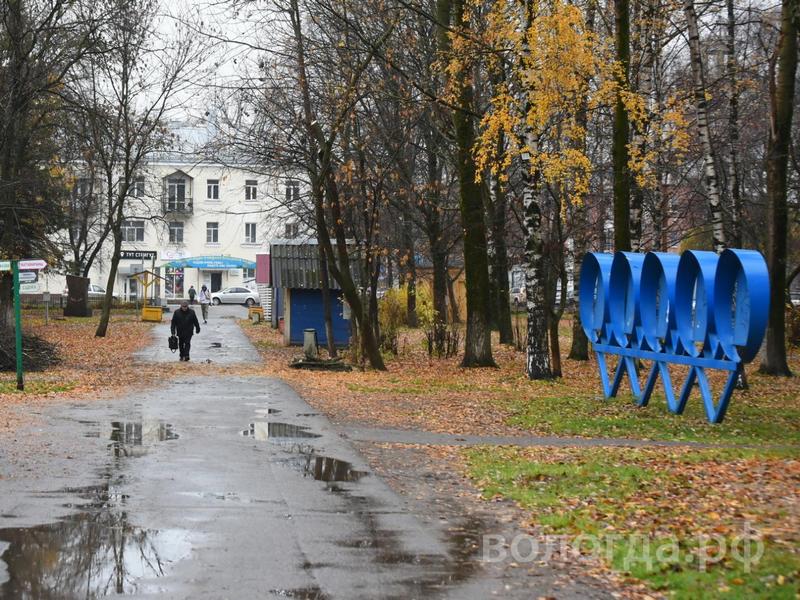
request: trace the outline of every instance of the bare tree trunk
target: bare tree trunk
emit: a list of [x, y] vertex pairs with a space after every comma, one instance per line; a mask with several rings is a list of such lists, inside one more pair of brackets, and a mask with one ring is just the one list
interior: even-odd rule
[[431, 247], [433, 270], [432, 300], [435, 314], [434, 319], [437, 324], [445, 324], [448, 320], [447, 303], [449, 280], [449, 276], [447, 266], [447, 252], [443, 247], [442, 240], [437, 240]]
[[450, 306], [450, 323], [457, 324], [461, 322], [460, 316], [460, 309], [457, 297], [455, 293], [455, 288], [454, 284], [460, 275], [460, 274], [452, 278], [446, 273], [446, 280], [447, 290]]
[[[572, 221], [573, 292], [573, 297], [576, 307], [579, 291], [579, 274], [583, 258], [587, 250], [588, 229], [589, 227], [585, 202], [572, 204], [570, 214]], [[570, 350], [568, 357], [573, 360], [588, 360], [588, 339], [583, 329], [578, 309], [573, 313], [572, 326], [572, 338]], [[585, 94], [581, 99], [580, 109], [577, 116], [577, 122], [584, 132], [583, 138], [580, 142], [580, 149], [586, 153], [588, 131], [588, 99]], [[595, 14], [595, 4], [591, 2], [587, 9], [586, 26], [588, 31], [594, 32]]]
[[[318, 242], [322, 247], [332, 273], [339, 284], [355, 318], [363, 345], [372, 367], [378, 370], [385, 370], [385, 365], [373, 331], [365, 315], [364, 304], [360, 297], [351, 273], [341, 204], [335, 177], [331, 169], [332, 147], [337, 131], [335, 126], [330, 139], [325, 138], [313, 112], [307, 73], [304, 40], [302, 33], [302, 17], [297, 0], [291, 0], [289, 5], [290, 19], [293, 30], [297, 65], [298, 83], [302, 99], [304, 123], [312, 162], [309, 166]], [[336, 254], [332, 244], [325, 213], [325, 199], [328, 200], [336, 243]], [[369, 59], [360, 65], [359, 72], [363, 72], [371, 59], [371, 54]], [[338, 123], [345, 119], [347, 113], [341, 113]]]
[[734, 0], [726, 0], [727, 10], [726, 69], [729, 96], [728, 101], [729, 108], [728, 119], [728, 146], [727, 150], [728, 176], [727, 184], [731, 215], [730, 240], [733, 247], [740, 247], [742, 242], [741, 237], [741, 189], [737, 156], [739, 150], [738, 81], [738, 71], [735, 50], [735, 29], [736, 25], [734, 7]]
[[618, 85], [620, 89], [614, 106], [614, 125], [612, 147], [614, 182], [614, 228], [615, 250], [620, 251], [631, 251], [630, 201], [631, 193], [631, 184], [628, 166], [629, 158], [628, 146], [630, 131], [629, 117], [622, 99], [622, 91], [627, 88], [629, 81], [630, 55], [630, 13], [629, 0], [614, 0], [616, 53], [619, 68]]
[[[499, 333], [499, 340], [501, 344], [513, 344], [513, 335], [511, 323], [511, 313], [508, 276], [508, 253], [506, 241], [506, 225], [507, 195], [499, 176], [491, 177], [493, 199], [489, 201], [492, 206], [491, 217], [491, 228], [493, 252], [492, 267], [496, 322]], [[501, 136], [497, 148], [502, 149], [505, 143]]]
[[14, 326], [13, 307], [13, 278], [11, 272], [0, 272], [0, 335], [5, 331], [12, 330]]
[[691, 67], [693, 78], [693, 91], [698, 133], [703, 149], [704, 179], [705, 189], [708, 196], [711, 219], [713, 243], [715, 252], [720, 253], [726, 246], [726, 241], [720, 193], [708, 120], [705, 78], [701, 50], [698, 23], [693, 0], [684, 0], [684, 11], [687, 24]]
[[[460, 77], [456, 74], [457, 88], [457, 107], [452, 113], [457, 153], [457, 170], [459, 175], [460, 203], [463, 231], [463, 246], [466, 282], [466, 308], [467, 316], [464, 357], [461, 364], [465, 367], [477, 367], [496, 366], [492, 356], [490, 329], [487, 316], [489, 312], [489, 284], [486, 231], [480, 186], [476, 182], [476, 167], [473, 152], [476, 139], [473, 119], [474, 103], [474, 91], [470, 78], [463, 72]], [[454, 22], [457, 29], [469, 32], [470, 23], [464, 0], [452, 0]], [[447, 38], [447, 31], [442, 34]]]
[[101, 316], [95, 333], [95, 337], [105, 337], [108, 329], [113, 299], [113, 292], [120, 260], [122, 239], [120, 228], [122, 222], [120, 218], [119, 225], [115, 227], [114, 236], [114, 249], [111, 260], [111, 263], [106, 285], [106, 294], [101, 309]]
[[794, 102], [795, 81], [798, 58], [798, 32], [800, 17], [800, 0], [782, 0], [781, 27], [778, 51], [777, 80], [770, 74], [771, 115], [769, 132], [767, 158], [767, 194], [768, 198], [767, 215], [768, 236], [767, 258], [771, 279], [770, 311], [766, 335], [766, 353], [759, 370], [772, 375], [791, 376], [787, 362], [785, 339], [785, 305], [786, 289], [788, 216], [787, 203], [787, 180], [788, 158]]
[[335, 342], [332, 315], [332, 305], [330, 297], [330, 280], [327, 262], [324, 251], [319, 243], [318, 246], [318, 252], [320, 268], [321, 294], [322, 293], [324, 323], [326, 335], [326, 346], [330, 358], [335, 358], [337, 354]]
[[409, 327], [415, 328], [418, 326], [417, 305], [417, 286], [416, 263], [414, 243], [413, 237], [411, 231], [411, 224], [410, 219], [404, 217], [403, 226], [403, 238], [405, 250], [407, 258], [406, 265], [407, 306], [407, 323]]
[[[634, 79], [637, 83], [639, 93], [644, 99], [648, 114], [652, 110], [653, 98], [653, 68], [658, 47], [653, 38], [653, 29], [658, 26], [655, 19], [657, 10], [654, 5], [657, 0], [646, 0], [642, 5], [643, 14], [636, 20], [639, 26], [638, 37], [641, 44], [642, 60], [637, 75]], [[642, 252], [644, 189], [637, 181], [631, 180], [632, 189], [630, 213], [630, 224], [631, 252]], [[645, 156], [647, 151], [647, 140], [645, 134], [646, 122], [633, 125], [632, 145], [638, 150], [639, 156]]]

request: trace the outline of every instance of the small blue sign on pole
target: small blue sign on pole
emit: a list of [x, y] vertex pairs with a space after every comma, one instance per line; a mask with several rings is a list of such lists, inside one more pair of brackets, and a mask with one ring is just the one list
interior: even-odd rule
[[[668, 408], [673, 413], [682, 414], [694, 383], [699, 386], [707, 418], [712, 423], [722, 422], [743, 365], [753, 360], [758, 352], [766, 330], [769, 307], [769, 274], [762, 254], [751, 250], [727, 249], [719, 255], [704, 251], [687, 251], [680, 255], [651, 252], [644, 254], [621, 252], [615, 254], [589, 253], [584, 257], [579, 283], [579, 312], [583, 328], [596, 353], [604, 395], [608, 398], [616, 396], [623, 378], [627, 376], [638, 405], [646, 407], [660, 376], [664, 389]], [[708, 380], [707, 368], [728, 371], [727, 381], [716, 401]], [[669, 367], [672, 363], [688, 366], [689, 371], [676, 398]], [[643, 388], [639, 376], [639, 361], [652, 361]], [[606, 355], [615, 355], [619, 358], [613, 379], [609, 378]]]

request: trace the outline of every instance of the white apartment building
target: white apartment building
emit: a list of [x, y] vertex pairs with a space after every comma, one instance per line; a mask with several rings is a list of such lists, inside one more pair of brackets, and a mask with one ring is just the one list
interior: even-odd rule
[[[303, 228], [286, 204], [300, 202], [301, 184], [297, 178], [259, 168], [257, 172], [244, 166], [206, 162], [184, 146], [207, 132], [204, 128], [184, 127], [178, 130], [184, 147], [154, 155], [136, 181], [123, 228], [122, 257], [114, 285], [114, 293], [118, 298], [130, 301], [144, 298], [139, 282], [130, 275], [148, 269], [162, 277], [148, 295], [163, 301], [187, 297], [187, 291], [192, 284], [198, 291], [204, 283], [212, 292], [232, 286], [254, 287], [256, 254], [268, 253], [271, 239], [297, 237]], [[106, 288], [113, 242], [109, 238], [92, 268], [90, 275], [91, 283]], [[29, 289], [27, 293], [44, 291], [45, 284], [52, 293], [63, 290], [63, 276], [50, 276], [37, 290]]]

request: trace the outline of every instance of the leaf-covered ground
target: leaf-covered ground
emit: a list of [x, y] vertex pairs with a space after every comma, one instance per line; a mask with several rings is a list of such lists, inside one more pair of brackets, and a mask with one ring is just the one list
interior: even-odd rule
[[[655, 395], [647, 408], [636, 408], [628, 391], [610, 402], [602, 399], [596, 363], [564, 360], [564, 378], [553, 382], [531, 382], [524, 377], [523, 355], [507, 347], [494, 346], [498, 369], [461, 369], [457, 359], [429, 360], [420, 332], [401, 333], [399, 357], [387, 357], [387, 372], [320, 373], [290, 370], [286, 365], [301, 349], [282, 347], [280, 336], [270, 328], [242, 322], [242, 328], [264, 355], [266, 371], [289, 381], [312, 403], [336, 421], [452, 433], [542, 435], [695, 441], [731, 446], [726, 449], [666, 448], [550, 448], [488, 447], [460, 452], [466, 461], [440, 461], [442, 470], [460, 466], [487, 500], [503, 498], [515, 501], [530, 516], [526, 526], [572, 539], [579, 534], [596, 536], [612, 550], [601, 562], [631, 582], [646, 582], [654, 595], [665, 594], [680, 597], [795, 598], [800, 590], [800, 378], [772, 378], [759, 374], [753, 364], [748, 370], [749, 389], [736, 391], [723, 425], [708, 424], [698, 392], [694, 392], [683, 416], [668, 413], [662, 396]], [[748, 573], [729, 548], [747, 536], [764, 543], [764, 554]], [[724, 556], [701, 544], [706, 535], [729, 546]], [[642, 544], [668, 555], [647, 563]], [[800, 373], [800, 354], [790, 354], [791, 368]], [[569, 323], [564, 323], [562, 348], [569, 348]], [[425, 450], [435, 462], [442, 449], [429, 448]], [[723, 383], [720, 374], [710, 378], [717, 391]], [[683, 383], [681, 369], [674, 369], [675, 384]], [[675, 539], [677, 557], [668, 554]]]
[[486, 498], [511, 498], [530, 512], [531, 524], [547, 533], [565, 534], [588, 551], [593, 551], [617, 571], [648, 582], [654, 588], [680, 598], [795, 598], [800, 589], [800, 460], [742, 450], [685, 450], [598, 448], [477, 448], [467, 453], [470, 473]]
[[[564, 378], [554, 381], [530, 381], [525, 377], [523, 355], [506, 346], [493, 346], [498, 369], [461, 369], [458, 358], [441, 360], [428, 358], [421, 332], [411, 330], [400, 335], [400, 356], [387, 356], [387, 372], [359, 371], [348, 373], [320, 373], [288, 369], [288, 361], [302, 352], [299, 348], [283, 348], [279, 334], [267, 326], [241, 322], [244, 331], [262, 352], [268, 370], [292, 383], [313, 402], [315, 398], [324, 398], [324, 408], [336, 419], [376, 425], [470, 434], [519, 434], [699, 441], [713, 443], [791, 445], [800, 449], [800, 378], [785, 379], [762, 376], [752, 365], [748, 372], [749, 390], [736, 390], [724, 423], [708, 425], [698, 390], [693, 392], [683, 416], [669, 414], [662, 394], [656, 393], [646, 408], [637, 408], [625, 387], [619, 398], [603, 400], [595, 361], [564, 361]], [[789, 360], [794, 370], [800, 374], [800, 355], [796, 351]], [[712, 374], [711, 381], [717, 391], [722, 387], [722, 374]], [[682, 382], [680, 369], [673, 370], [675, 385]], [[562, 349], [569, 349], [569, 338], [562, 338]], [[561, 329], [568, 333], [568, 324]]]

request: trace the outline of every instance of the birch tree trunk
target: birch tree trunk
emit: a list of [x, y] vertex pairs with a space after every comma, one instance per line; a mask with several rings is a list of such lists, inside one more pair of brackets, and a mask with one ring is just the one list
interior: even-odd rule
[[[527, 319], [526, 354], [526, 374], [531, 379], [553, 379], [548, 340], [548, 327], [547, 278], [544, 266], [544, 231], [542, 211], [538, 196], [541, 179], [541, 172], [532, 159], [539, 152], [539, 139], [532, 125], [525, 119], [525, 128], [522, 141], [525, 149], [521, 155], [522, 163], [521, 175], [524, 216], [525, 250], [526, 265], [525, 276]], [[521, 65], [523, 69], [534, 68], [527, 36], [522, 47]], [[533, 0], [526, 0], [525, 5], [525, 32], [529, 31], [533, 24], [535, 9]], [[525, 103], [525, 116], [529, 115], [533, 108], [529, 98]]]
[[726, 239], [725, 235], [721, 200], [712, 144], [709, 130], [705, 80], [699, 33], [698, 22], [693, 0], [684, 0], [684, 11], [687, 22], [691, 69], [693, 80], [693, 92], [697, 123], [697, 128], [703, 151], [704, 185], [708, 198], [711, 215], [712, 237], [715, 252], [719, 253], [726, 248]]
[[[541, 208], [537, 198], [539, 177], [537, 173], [532, 173], [531, 156], [526, 153], [521, 156], [526, 164], [522, 171], [524, 218], [526, 240], [525, 249], [526, 265], [525, 276], [527, 316], [526, 372], [530, 379], [552, 379], [552, 373], [548, 340], [548, 323], [546, 289], [546, 279], [544, 267], [544, 234]], [[538, 142], [533, 132], [529, 131], [526, 137], [528, 147], [535, 151]]]
[[787, 198], [787, 168], [794, 102], [795, 81], [798, 58], [798, 31], [800, 19], [800, 0], [782, 0], [781, 29], [778, 52], [777, 81], [770, 75], [771, 112], [767, 154], [767, 192], [768, 202], [767, 211], [768, 239], [767, 258], [771, 282], [770, 311], [766, 335], [766, 353], [759, 370], [772, 375], [791, 376], [787, 362], [785, 339], [785, 318], [787, 255], [787, 229], [788, 221]]

